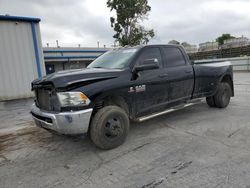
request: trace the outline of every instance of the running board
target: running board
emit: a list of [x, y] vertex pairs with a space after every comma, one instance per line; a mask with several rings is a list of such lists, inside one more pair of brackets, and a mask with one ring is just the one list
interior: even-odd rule
[[200, 102], [203, 100], [195, 100], [191, 102], [183, 105], [179, 105], [175, 107], [173, 107], [164, 111], [156, 113], [146, 116], [141, 117], [136, 119], [136, 121], [141, 122], [154, 118], [159, 116], [173, 112], [187, 107], [192, 106], [196, 104], [202, 103]]

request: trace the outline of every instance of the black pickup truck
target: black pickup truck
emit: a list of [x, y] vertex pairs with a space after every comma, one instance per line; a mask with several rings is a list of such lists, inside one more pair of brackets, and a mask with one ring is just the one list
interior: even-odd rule
[[102, 55], [93, 62], [85, 69], [63, 71], [55, 73], [33, 81], [32, 84], [32, 89], [35, 93], [36, 99], [31, 111], [34, 120], [36, 125], [45, 129], [58, 132], [62, 134], [79, 134], [88, 133], [97, 147], [104, 149], [110, 149], [119, 146], [124, 142], [129, 131], [130, 120], [141, 121], [186, 107], [196, 103], [198, 99], [206, 98], [207, 104], [211, 107], [224, 108], [230, 103], [230, 98], [234, 95], [233, 74], [230, 62], [224, 62], [196, 64], [192, 63], [182, 47], [174, 45], [149, 45], [145, 46], [128, 47], [111, 50]]

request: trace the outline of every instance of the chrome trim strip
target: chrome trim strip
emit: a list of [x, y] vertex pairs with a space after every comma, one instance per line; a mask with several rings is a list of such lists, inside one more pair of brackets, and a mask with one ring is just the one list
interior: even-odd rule
[[156, 113], [146, 116], [141, 117], [137, 119], [137, 121], [142, 122], [153, 118], [156, 117], [169, 113], [182, 109], [187, 107], [192, 106], [201, 102], [201, 100], [196, 100], [198, 101], [187, 103], [189, 104], [186, 104], [181, 107], [177, 106], [176, 108], [174, 107], [171, 108], [163, 111], [161, 112]]

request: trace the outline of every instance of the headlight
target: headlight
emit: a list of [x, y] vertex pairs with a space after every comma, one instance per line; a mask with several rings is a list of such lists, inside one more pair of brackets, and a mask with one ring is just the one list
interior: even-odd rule
[[86, 95], [81, 92], [59, 92], [61, 93], [57, 93], [58, 98], [60, 103], [62, 107], [75, 106], [85, 106], [89, 105], [90, 101]]

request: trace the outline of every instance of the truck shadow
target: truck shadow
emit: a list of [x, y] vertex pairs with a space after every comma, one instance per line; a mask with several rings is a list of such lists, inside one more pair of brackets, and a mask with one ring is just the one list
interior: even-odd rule
[[141, 139], [141, 137], [146, 137], [151, 134], [155, 134], [153, 132], [160, 129], [174, 129], [177, 125], [173, 124], [176, 119], [181, 120], [186, 120], [188, 116], [190, 118], [197, 115], [204, 111], [208, 111], [207, 106], [202, 103], [188, 108], [184, 109], [164, 115], [155, 118], [141, 123], [131, 122], [130, 132], [127, 141], [121, 146], [113, 150], [105, 151], [96, 148], [87, 135], [69, 136], [61, 135], [57, 135], [37, 127], [32, 123], [27, 127], [23, 129], [7, 134], [0, 134], [0, 158], [4, 158], [4, 161], [15, 160], [14, 158], [10, 159], [5, 156], [9, 156], [12, 153], [26, 153], [23, 151], [34, 151], [39, 150], [40, 153], [49, 153], [53, 154], [58, 153], [62, 154], [62, 152], [81, 153], [85, 152], [104, 153], [110, 152], [111, 153], [115, 152], [116, 153], [127, 151], [132, 148], [137, 147], [134, 143], [137, 139]]

